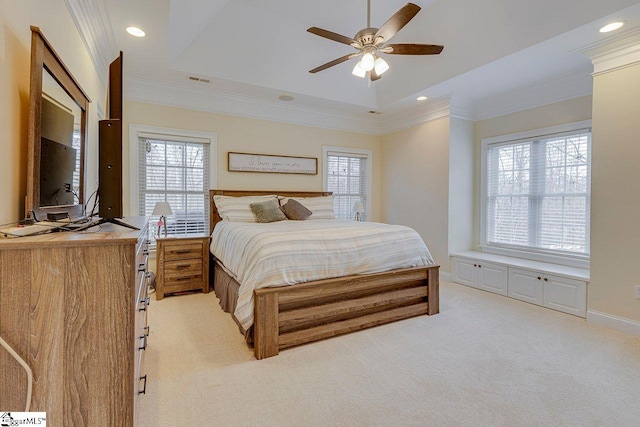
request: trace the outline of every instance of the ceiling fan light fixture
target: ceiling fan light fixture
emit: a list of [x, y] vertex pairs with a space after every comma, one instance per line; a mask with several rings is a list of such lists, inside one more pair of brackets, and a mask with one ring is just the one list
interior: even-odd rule
[[352, 73], [353, 75], [358, 77], [363, 78], [366, 76], [366, 71], [362, 68], [360, 60], [355, 66], [352, 71]]
[[363, 56], [363, 57], [360, 62], [360, 67], [365, 71], [371, 71], [374, 67], [375, 63], [375, 59], [372, 53], [366, 52]]
[[389, 69], [389, 65], [388, 64], [383, 58], [379, 57], [375, 60], [374, 66], [376, 74], [380, 76], [381, 75]]

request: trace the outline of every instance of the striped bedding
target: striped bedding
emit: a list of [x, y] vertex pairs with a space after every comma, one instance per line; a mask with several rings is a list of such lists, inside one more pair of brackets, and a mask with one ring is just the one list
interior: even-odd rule
[[253, 291], [258, 288], [281, 286], [358, 274], [368, 274], [396, 269], [429, 265], [435, 263], [423, 241], [413, 229], [403, 226], [376, 223], [333, 220], [316, 220], [312, 221], [283, 221], [271, 223], [247, 223], [222, 221], [217, 224], [212, 234], [211, 252], [240, 284], [238, 300], [234, 316], [246, 332], [253, 323], [254, 303]]

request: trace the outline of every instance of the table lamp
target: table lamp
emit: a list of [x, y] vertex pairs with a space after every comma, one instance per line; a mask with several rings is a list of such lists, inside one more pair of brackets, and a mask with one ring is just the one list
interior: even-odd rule
[[354, 203], [353, 208], [352, 210], [356, 213], [355, 216], [355, 220], [357, 221], [361, 221], [361, 214], [364, 213], [364, 207], [363, 203], [358, 201]]
[[166, 216], [173, 214], [170, 204], [167, 202], [157, 202], [154, 207], [152, 214], [153, 216], [159, 215], [160, 219], [158, 223], [158, 235], [160, 231], [160, 226], [164, 225], [164, 236], [167, 237], [167, 225]]

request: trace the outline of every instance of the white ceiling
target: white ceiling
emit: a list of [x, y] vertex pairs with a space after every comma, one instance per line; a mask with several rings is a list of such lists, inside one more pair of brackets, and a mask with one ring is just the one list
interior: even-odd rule
[[[493, 100], [544, 84], [553, 88], [549, 98], [579, 96], [591, 92], [591, 61], [575, 51], [611, 36], [597, 32], [601, 25], [615, 19], [626, 20], [624, 31], [640, 25], [640, 3], [630, 0], [547, 0], [525, 1], [501, 0], [414, 0], [422, 9], [414, 19], [394, 37], [393, 43], [420, 43], [445, 45], [443, 53], [436, 56], [385, 55], [391, 68], [378, 82], [370, 83], [351, 75], [356, 58], [316, 74], [310, 74], [308, 70], [354, 51], [351, 47], [310, 34], [305, 29], [315, 26], [351, 37], [366, 25], [366, 0], [103, 0], [102, 11], [112, 46], [125, 52], [126, 87], [161, 87], [207, 94], [276, 105], [278, 95], [286, 93], [296, 98], [285, 107], [366, 115], [369, 110], [375, 110], [389, 117], [414, 109], [425, 109], [414, 100], [419, 95], [427, 95], [433, 100], [446, 98], [458, 103], [473, 118], [488, 116], [480, 110]], [[371, 25], [378, 27], [405, 4], [406, 0], [371, 0]], [[147, 37], [138, 40], [123, 30], [132, 24], [146, 30]], [[187, 76], [206, 78], [210, 83], [192, 82]], [[142, 90], [134, 91], [137, 98], [144, 97]]]

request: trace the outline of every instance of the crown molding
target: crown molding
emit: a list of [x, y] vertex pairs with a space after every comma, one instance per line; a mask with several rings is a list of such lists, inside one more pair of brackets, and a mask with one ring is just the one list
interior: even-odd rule
[[107, 84], [109, 64], [118, 54], [117, 46], [111, 25], [109, 16], [103, 0], [65, 0], [65, 3], [93, 62], [97, 73], [102, 83], [106, 86]]
[[383, 114], [380, 119], [383, 134], [389, 134], [416, 126], [423, 123], [450, 115], [450, 95], [430, 100], [418, 108], [413, 107], [409, 109], [405, 109], [391, 113]]
[[594, 76], [626, 67], [632, 65], [640, 63], [640, 27], [635, 27], [617, 35], [581, 48], [577, 52], [591, 59], [594, 66], [593, 76]]
[[584, 69], [566, 74], [519, 89], [501, 94], [491, 98], [473, 103], [471, 107], [467, 109], [467, 118], [474, 121], [483, 120], [568, 100], [591, 95], [593, 90], [593, 81], [590, 69]]
[[379, 121], [373, 117], [368, 117], [368, 113], [357, 114], [293, 104], [286, 104], [280, 101], [275, 101], [215, 90], [205, 90], [157, 82], [140, 78], [133, 77], [125, 79], [125, 98], [129, 100], [221, 114], [237, 116], [316, 127], [374, 135], [384, 135], [384, 130]]

